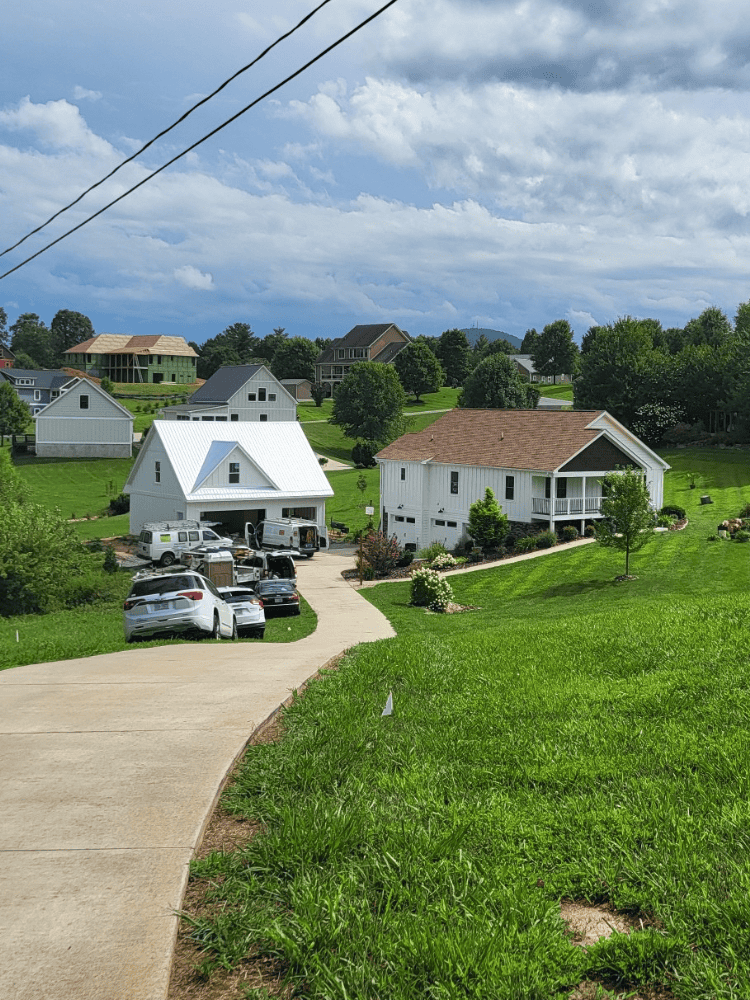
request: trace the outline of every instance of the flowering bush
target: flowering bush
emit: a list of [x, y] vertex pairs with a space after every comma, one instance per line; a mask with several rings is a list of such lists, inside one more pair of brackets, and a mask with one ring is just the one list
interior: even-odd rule
[[395, 536], [388, 537], [381, 532], [371, 532], [363, 537], [361, 545], [362, 556], [365, 564], [371, 566], [375, 576], [383, 576], [395, 567], [402, 554], [401, 549]]
[[449, 603], [453, 600], [453, 594], [451, 586], [445, 578], [440, 576], [436, 570], [428, 568], [414, 570], [411, 579], [411, 604], [417, 606], [425, 606], [434, 611], [445, 612]]
[[441, 553], [432, 560], [430, 567], [436, 570], [442, 570], [450, 568], [453, 568], [459, 564], [457, 559], [448, 553]]
[[443, 543], [435, 541], [418, 553], [419, 558], [431, 562], [439, 555], [446, 554], [447, 551]]

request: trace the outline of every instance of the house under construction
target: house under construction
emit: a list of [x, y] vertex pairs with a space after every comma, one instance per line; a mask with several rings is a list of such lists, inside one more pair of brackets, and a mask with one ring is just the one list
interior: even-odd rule
[[108, 377], [112, 382], [127, 383], [157, 383], [193, 384], [196, 380], [196, 353], [182, 337], [156, 335], [150, 336], [134, 336], [115, 334], [100, 334], [69, 349], [65, 354], [66, 364], [100, 378]]

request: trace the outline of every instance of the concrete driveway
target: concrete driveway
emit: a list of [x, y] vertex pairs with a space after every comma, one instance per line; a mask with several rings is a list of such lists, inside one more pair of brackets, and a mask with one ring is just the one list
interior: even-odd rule
[[293, 644], [198, 644], [131, 650], [77, 660], [25, 666], [0, 672], [0, 757], [2, 772], [0, 823], [0, 998], [25, 1000], [163, 1000], [167, 990], [174, 936], [190, 860], [213, 807], [221, 782], [253, 731], [301, 684], [332, 657], [356, 643], [390, 637], [395, 633], [385, 618], [340, 578], [341, 569], [353, 566], [351, 553], [327, 552], [299, 565], [299, 587], [319, 617], [315, 634]]

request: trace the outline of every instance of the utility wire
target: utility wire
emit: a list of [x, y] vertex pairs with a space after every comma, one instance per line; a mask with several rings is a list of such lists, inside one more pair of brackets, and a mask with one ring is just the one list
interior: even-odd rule
[[123, 161], [106, 175], [86, 189], [76, 198], [58, 211], [37, 227], [27, 233], [13, 245], [0, 252], [0, 257], [15, 249], [31, 236], [39, 232], [61, 215], [79, 202], [89, 193], [109, 179], [123, 167], [138, 157], [158, 140], [167, 134], [188, 118], [197, 109], [217, 95], [233, 81], [255, 65], [267, 55], [270, 51], [293, 34], [332, 0], [323, 0], [320, 4], [301, 19], [299, 23], [278, 38], [249, 63], [237, 71], [212, 92], [194, 105], [172, 124], [159, 133], [132, 155]]
[[0, 276], [0, 280], [5, 278], [93, 220], [167, 168], [239, 118], [263, 100], [284, 86], [375, 19], [396, 3], [398, 0], [389, 0], [384, 5], [279, 83], [264, 93], [212, 131], [164, 164], [135, 185], [72, 228]]

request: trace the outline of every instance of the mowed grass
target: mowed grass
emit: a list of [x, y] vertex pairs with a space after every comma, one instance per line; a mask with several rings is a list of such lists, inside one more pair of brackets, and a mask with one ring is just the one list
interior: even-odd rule
[[[278, 961], [305, 996], [313, 998], [566, 998], [582, 981], [598, 981], [621, 995], [660, 995], [692, 1000], [750, 997], [750, 742], [746, 733], [750, 702], [750, 545], [705, 541], [718, 522], [750, 500], [750, 470], [746, 452], [677, 452], [668, 454], [667, 499], [689, 508], [689, 528], [657, 536], [632, 561], [638, 581], [616, 585], [623, 557], [593, 544], [450, 579], [458, 601], [481, 609], [445, 617], [408, 606], [408, 586], [386, 583], [363, 593], [392, 619], [399, 633], [395, 639], [356, 647], [337, 671], [327, 674], [285, 713], [282, 741], [252, 748], [223, 800], [226, 810], [262, 821], [264, 832], [237, 853], [216, 853], [193, 865], [193, 878], [203, 880], [215, 918], [196, 918], [193, 937], [204, 951], [204, 969], [238, 962], [249, 954]], [[634, 917], [637, 930], [583, 949], [572, 947], [558, 911], [561, 898], [604, 902]], [[394, 716], [380, 717], [389, 690], [393, 692]], [[688, 472], [696, 472], [701, 489], [688, 490]], [[712, 492], [713, 506], [700, 507], [700, 492]]]
[[[302, 425], [305, 434], [312, 448], [318, 453], [335, 460], [347, 464], [352, 465], [351, 450], [356, 442], [350, 438], [346, 437], [339, 426], [328, 423], [307, 422]], [[406, 432], [415, 432], [421, 430], [440, 417], [441, 413], [421, 413], [417, 415], [406, 415]]]
[[[372, 469], [360, 470], [340, 470], [327, 474], [328, 481], [335, 492], [335, 496], [326, 501], [326, 513], [329, 525], [332, 520], [346, 524], [351, 533], [366, 526], [370, 518], [365, 512], [365, 506], [372, 506], [375, 512], [373, 518], [375, 524], [379, 524], [379, 507], [380, 469], [377, 467]], [[361, 492], [356, 485], [361, 475], [365, 478], [366, 488]]]
[[58, 507], [64, 519], [81, 518], [102, 513], [107, 509], [110, 499], [120, 493], [135, 459], [95, 459], [39, 458], [31, 456], [16, 456], [13, 461], [23, 480], [29, 487], [33, 501], [49, 508]]
[[573, 388], [571, 383], [562, 383], [557, 385], [543, 384], [537, 384], [536, 386], [539, 390], [541, 395], [547, 397], [566, 400], [573, 402]]
[[[148, 655], [146, 650], [154, 646], [182, 644], [196, 639], [169, 639], [161, 638], [131, 646], [125, 642], [123, 631], [123, 603], [132, 582], [132, 572], [122, 571], [117, 576], [115, 588], [118, 592], [116, 599], [76, 609], [70, 609], [45, 615], [26, 615], [0, 619], [0, 670], [31, 663], [50, 662], [119, 651], [126, 649]], [[303, 597], [300, 616], [268, 618], [264, 639], [240, 639], [239, 642], [260, 645], [269, 642], [293, 642], [314, 632], [317, 625], [317, 617]], [[204, 639], [202, 643], [212, 644], [212, 640]]]

